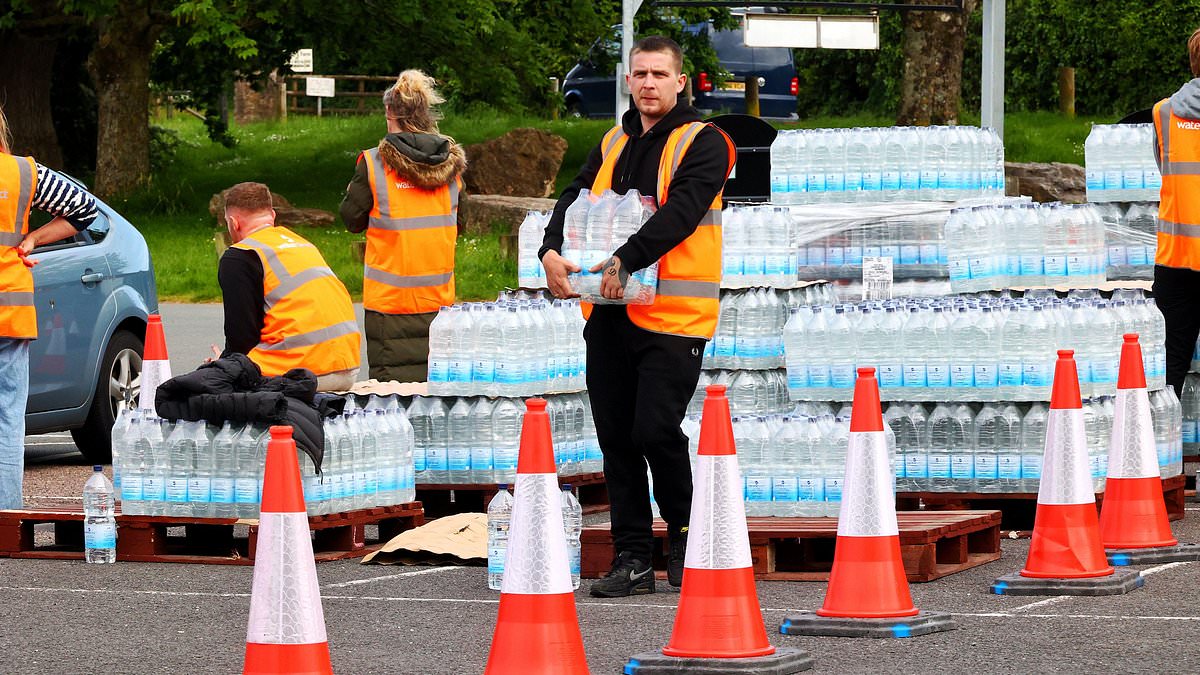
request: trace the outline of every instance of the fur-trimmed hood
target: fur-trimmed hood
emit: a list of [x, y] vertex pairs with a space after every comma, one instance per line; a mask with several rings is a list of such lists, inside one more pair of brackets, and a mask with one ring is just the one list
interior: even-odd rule
[[446, 185], [453, 177], [462, 173], [466, 167], [466, 156], [461, 146], [448, 137], [435, 134], [404, 132], [388, 134], [378, 145], [380, 156], [384, 164], [422, 189], [430, 189]]

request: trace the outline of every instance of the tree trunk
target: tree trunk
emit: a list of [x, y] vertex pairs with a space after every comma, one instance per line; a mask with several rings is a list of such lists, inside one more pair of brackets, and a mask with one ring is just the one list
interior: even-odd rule
[[[900, 109], [897, 119], [898, 125], [957, 124], [959, 115], [965, 31], [969, 16], [979, 5], [979, 0], [965, 0], [963, 11], [955, 13], [924, 11], [908, 11], [903, 14], [904, 31], [902, 51], [904, 57]], [[911, 4], [944, 4], [942, 0], [915, 0]]]
[[95, 192], [103, 197], [125, 193], [144, 184], [148, 180], [150, 168], [149, 95], [149, 74], [152, 51], [161, 28], [152, 18], [149, 0], [116, 3], [116, 14], [99, 22], [97, 42], [89, 58], [88, 67], [96, 86], [98, 105], [98, 129]]
[[53, 123], [51, 109], [50, 86], [58, 41], [54, 38], [36, 38], [9, 32], [0, 35], [0, 100], [9, 123], [14, 143], [13, 154], [34, 156], [41, 164], [60, 170], [63, 164], [63, 155]]

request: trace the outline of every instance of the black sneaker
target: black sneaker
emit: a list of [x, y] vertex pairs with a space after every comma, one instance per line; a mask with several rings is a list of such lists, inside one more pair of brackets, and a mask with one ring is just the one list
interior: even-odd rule
[[611, 598], [654, 593], [655, 589], [654, 571], [647, 562], [633, 558], [631, 554], [622, 551], [616, 558], [608, 575], [591, 586], [590, 593], [593, 597]]
[[683, 578], [688, 529], [686, 526], [677, 531], [669, 534], [669, 547], [667, 568], [668, 582], [672, 587], [681, 587]]

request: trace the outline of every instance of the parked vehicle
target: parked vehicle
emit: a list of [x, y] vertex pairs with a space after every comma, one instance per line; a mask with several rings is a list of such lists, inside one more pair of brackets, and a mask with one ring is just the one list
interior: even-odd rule
[[70, 239], [36, 248], [30, 256], [39, 263], [33, 268], [39, 335], [30, 345], [30, 384], [26, 415], [27, 434], [69, 430], [79, 451], [93, 463], [111, 461], [111, 429], [119, 410], [136, 403], [139, 390], [144, 338], [148, 315], [158, 310], [154, 272], [145, 239], [129, 222], [104, 203], [98, 202], [100, 214], [90, 227]]
[[[748, 47], [744, 44], [742, 29], [716, 30], [708, 23], [688, 26], [689, 31], [707, 33], [721, 64], [732, 76], [718, 85], [716, 74], [705, 72], [692, 73], [692, 88], [695, 106], [706, 114], [725, 112], [745, 113], [744, 93], [746, 77], [752, 75], [759, 79], [760, 114], [764, 117], [791, 118], [796, 116], [798, 85], [792, 52], [790, 48]], [[611, 117], [616, 109], [615, 70], [620, 60], [621, 26], [617, 25], [608, 34], [597, 39], [583, 58], [564, 77], [563, 94], [568, 113], [582, 117]]]

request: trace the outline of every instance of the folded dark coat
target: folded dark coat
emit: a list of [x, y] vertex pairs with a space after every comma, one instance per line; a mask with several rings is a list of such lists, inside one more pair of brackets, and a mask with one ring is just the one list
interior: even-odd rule
[[341, 397], [316, 393], [317, 377], [308, 369], [293, 369], [279, 377], [264, 377], [256, 364], [243, 354], [232, 354], [201, 366], [194, 371], [168, 380], [158, 387], [155, 404], [158, 415], [169, 420], [205, 421], [216, 426], [228, 421], [236, 425], [251, 423], [267, 425], [291, 425], [296, 444], [311, 457], [319, 473], [322, 464], [324, 440], [323, 419], [341, 414], [346, 402]]

